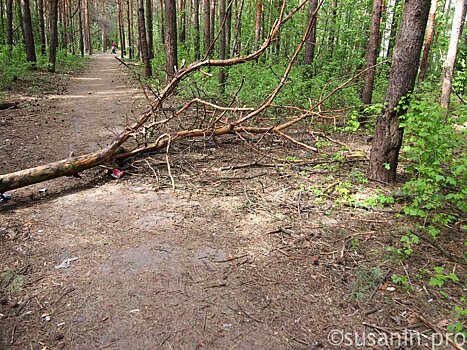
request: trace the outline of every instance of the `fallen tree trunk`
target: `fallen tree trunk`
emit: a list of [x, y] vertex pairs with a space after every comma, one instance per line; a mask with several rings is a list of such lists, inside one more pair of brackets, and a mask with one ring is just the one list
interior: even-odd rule
[[[286, 16], [284, 16], [286, 0], [284, 0], [282, 6], [279, 18], [273, 25], [269, 35], [259, 49], [246, 56], [242, 56], [223, 60], [213, 60], [207, 59], [190, 64], [185, 68], [176, 72], [175, 76], [166, 86], [151, 106], [150, 110], [141, 115], [137, 121], [127, 128], [113, 140], [109, 146], [99, 151], [89, 154], [78, 156], [32, 168], [23, 170], [8, 174], [0, 175], [0, 195], [7, 191], [49, 180], [63, 176], [67, 176], [77, 174], [82, 171], [102, 164], [107, 162], [116, 156], [117, 149], [130, 137], [132, 133], [141, 128], [149, 119], [153, 114], [153, 112], [161, 107], [163, 102], [172, 94], [179, 82], [192, 73], [208, 66], [220, 67], [231, 66], [257, 59], [266, 50], [276, 37], [284, 23], [291, 19], [308, 1], [303, 1]], [[198, 134], [193, 131], [192, 135]], [[166, 142], [170, 142], [169, 138]]]

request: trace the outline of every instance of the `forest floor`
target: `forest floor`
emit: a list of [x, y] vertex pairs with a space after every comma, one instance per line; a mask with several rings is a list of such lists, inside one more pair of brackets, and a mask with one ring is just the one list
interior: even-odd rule
[[[387, 253], [387, 246], [399, 246], [399, 234], [411, 228], [412, 223], [395, 215], [402, 208], [400, 203], [385, 207], [356, 208], [345, 201], [348, 190], [366, 199], [376, 194], [395, 195], [400, 187], [361, 181], [366, 162], [364, 157], [345, 162], [313, 159], [306, 152], [269, 135], [257, 146], [253, 137], [242, 140], [232, 135], [217, 139], [174, 144], [169, 155], [176, 191], [173, 193], [164, 152], [137, 158], [120, 165], [126, 171], [122, 179], [111, 179], [103, 167], [82, 172], [81, 178], [66, 177], [9, 192], [13, 199], [0, 205], [0, 349], [299, 349], [362, 348], [362, 337], [373, 332], [387, 342], [380, 348], [397, 348], [390, 335], [414, 342], [407, 330], [424, 332], [423, 346], [406, 346], [401, 348], [429, 348], [431, 331], [446, 332], [447, 325], [454, 322], [452, 308], [465, 292], [459, 286], [446, 284], [449, 299], [428, 285], [426, 278], [410, 279], [402, 288], [391, 283], [391, 275], [416, 276], [422, 267], [442, 266], [461, 275], [464, 268], [453, 263], [424, 241], [409, 262]], [[6, 173], [98, 149], [145, 109], [145, 96], [110, 53], [93, 56], [80, 73], [52, 74], [37, 72], [15, 83], [3, 98], [19, 102], [17, 109], [0, 111], [0, 173]], [[338, 136], [339, 140], [367, 155], [369, 146], [364, 133]], [[446, 249], [460, 254], [458, 243], [440, 240]], [[70, 258], [67, 269], [59, 264]], [[331, 142], [329, 148], [341, 146]]]

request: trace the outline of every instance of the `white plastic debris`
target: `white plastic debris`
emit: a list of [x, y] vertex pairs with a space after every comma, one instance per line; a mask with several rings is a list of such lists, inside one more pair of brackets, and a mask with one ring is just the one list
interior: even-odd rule
[[72, 258], [69, 258], [62, 261], [62, 263], [54, 267], [57, 269], [66, 269], [70, 267], [71, 266], [71, 262], [78, 260], [77, 256]]

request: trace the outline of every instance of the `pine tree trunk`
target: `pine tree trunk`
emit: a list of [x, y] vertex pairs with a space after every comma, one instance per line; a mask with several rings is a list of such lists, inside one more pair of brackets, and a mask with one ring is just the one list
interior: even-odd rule
[[199, 5], [199, 0], [194, 0], [193, 3], [193, 7], [194, 7], [193, 11], [194, 23], [194, 44], [195, 60], [199, 59], [201, 54], [200, 49], [200, 24], [199, 11], [200, 3]]
[[121, 57], [123, 60], [125, 53], [126, 49], [125, 30], [124, 25], [123, 4], [123, 0], [118, 0], [118, 18], [119, 30], [121, 46]]
[[56, 56], [57, 49], [58, 43], [58, 31], [57, 27], [58, 17], [58, 0], [50, 0], [50, 33], [49, 56], [49, 72], [55, 72]]
[[132, 0], [127, 0], [127, 17], [128, 37], [128, 48], [129, 60], [133, 59], [133, 4]]
[[88, 0], [83, 0], [84, 20], [84, 36], [85, 42], [84, 40], [85, 46], [85, 50], [89, 53], [87, 54], [92, 55], [93, 51], [92, 48], [92, 38], [90, 28], [89, 9], [88, 4]]
[[[315, 15], [311, 29], [306, 39], [305, 51], [304, 64], [309, 65], [313, 63], [314, 57], [314, 53], [316, 41], [316, 33], [317, 19], [317, 15]], [[316, 12], [318, 5], [318, 0], [309, 0], [308, 19], [308, 23]]]
[[147, 32], [148, 48], [148, 52], [149, 58], [150, 60], [154, 58], [154, 52], [153, 47], [154, 43], [153, 28], [153, 5], [152, 0], [146, 0], [146, 28]]
[[185, 43], [186, 37], [186, 0], [180, 0], [180, 25], [179, 36], [179, 40], [181, 43]]
[[228, 57], [230, 52], [231, 36], [232, 16], [233, 1], [231, 0], [226, 0], [227, 2], [228, 7], [226, 9], [226, 19], [225, 23], [226, 37], [226, 47], [225, 52], [226, 58]]
[[44, 0], [39, 0], [38, 6], [39, 22], [40, 35], [41, 51], [41, 55], [45, 57], [46, 51], [46, 39], [45, 30], [44, 9]]
[[382, 113], [378, 117], [371, 151], [368, 172], [368, 177], [377, 181], [390, 182], [395, 182], [399, 151], [402, 145], [403, 129], [399, 127], [399, 117], [406, 113], [407, 105], [404, 109], [399, 104], [402, 98], [407, 96], [414, 88], [424, 36], [430, 5], [430, 0], [406, 0], [401, 27], [397, 37], [385, 100], [385, 107]]
[[210, 0], [204, 0], [203, 4], [204, 16], [204, 41], [205, 55], [211, 54], [210, 53], [209, 51], [210, 47], [211, 40], [210, 27], [211, 27], [210, 22]]
[[362, 104], [371, 104], [372, 100], [372, 95], [374, 83], [375, 74], [376, 70], [374, 66], [376, 63], [378, 51], [380, 34], [380, 24], [382, 13], [382, 0], [373, 0], [372, 20], [370, 30], [370, 36], [368, 42], [365, 60], [366, 64], [364, 69], [368, 69], [364, 75], [364, 84], [362, 98]]
[[440, 101], [441, 106], [445, 108], [449, 108], [454, 68], [462, 26], [462, 23], [465, 17], [464, 6], [466, 0], [457, 0], [455, 6], [455, 10], [452, 25], [450, 41], [447, 56], [444, 65], [443, 73], [442, 78], [442, 89]]
[[437, 10], [438, 0], [432, 0], [430, 8], [430, 12], [426, 32], [427, 32], [423, 48], [423, 52], [421, 61], [420, 66], [420, 70], [418, 82], [420, 85], [424, 81], [428, 67], [428, 60], [430, 48], [433, 40], [435, 29], [435, 22], [436, 14]]
[[236, 56], [236, 55], [240, 54], [241, 50], [241, 19], [243, 10], [244, 0], [238, 0], [236, 1], [240, 1], [240, 5], [236, 7], [236, 22], [235, 26], [234, 35], [233, 47], [232, 56]]
[[[220, 0], [220, 10], [219, 14], [221, 26], [221, 29], [219, 41], [219, 59], [224, 60], [226, 57], [226, 27], [222, 25], [226, 16], [226, 0]], [[223, 94], [225, 93], [225, 70], [221, 67], [219, 71], [219, 77], [220, 93]]]
[[255, 50], [259, 47], [261, 31], [262, 10], [262, 0], [256, 0], [256, 4], [255, 23], [255, 31], [254, 48]]
[[6, 11], [7, 19], [6, 28], [7, 36], [7, 40], [6, 40], [10, 50], [11, 50], [14, 43], [13, 42], [13, 0], [7, 0], [6, 5]]
[[215, 32], [216, 11], [216, 1], [218, 0], [210, 0], [211, 7], [211, 11], [210, 18], [211, 18], [210, 23], [211, 28], [210, 29], [210, 42], [212, 46], [214, 42]]
[[161, 13], [160, 20], [160, 30], [161, 40], [162, 44], [165, 44], [165, 25], [164, 6], [164, 0], [160, 0], [160, 15]]
[[176, 0], [165, 0], [166, 16], [166, 27], [165, 31], [166, 35], [165, 41], [166, 55], [166, 79], [168, 84], [172, 80], [175, 75], [176, 70], [178, 65], [177, 60], [177, 39], [176, 6]]
[[399, 23], [400, 15], [399, 11], [397, 11], [397, 7], [399, 0], [395, 0], [394, 6], [394, 10], [389, 36], [389, 41], [386, 54], [386, 57], [391, 57], [394, 48], [395, 40], [396, 42], [397, 28]]
[[24, 38], [26, 49], [26, 55], [27, 61], [32, 62], [36, 62], [36, 57], [34, 40], [30, 8], [29, 0], [21, 0], [22, 20]]
[[145, 77], [151, 77], [152, 73], [152, 70], [149, 57], [149, 50], [146, 35], [145, 17], [144, 0], [138, 0], [138, 24], [139, 44], [141, 52], [141, 56], [145, 67]]
[[82, 10], [82, 4], [81, 0], [78, 0], [78, 12], [79, 38], [79, 42], [80, 52], [81, 56], [84, 56], [85, 51], [85, 47], [83, 29]]

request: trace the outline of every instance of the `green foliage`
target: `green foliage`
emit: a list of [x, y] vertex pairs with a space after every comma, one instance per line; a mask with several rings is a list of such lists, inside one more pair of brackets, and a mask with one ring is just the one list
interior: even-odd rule
[[12, 47], [11, 53], [9, 49], [5, 44], [4, 46], [0, 46], [0, 89], [3, 89], [9, 85], [13, 81], [26, 74], [31, 65], [26, 61], [24, 48], [19, 46]]
[[[429, 213], [433, 213], [432, 222], [445, 225], [453, 221], [456, 217], [456, 213], [442, 210], [450, 205], [465, 213], [467, 209], [467, 189], [466, 185], [467, 167], [467, 159], [465, 151], [465, 129], [460, 128], [467, 120], [467, 115], [450, 115], [426, 94], [415, 97], [413, 102], [401, 125], [405, 128], [405, 143], [403, 149], [403, 155], [410, 161], [407, 171], [414, 176], [404, 185], [404, 191], [412, 199], [405, 209], [405, 214], [414, 217], [426, 218]], [[436, 231], [432, 227], [431, 234]]]
[[397, 254], [400, 258], [406, 259], [410, 257], [414, 251], [414, 247], [420, 243], [420, 238], [416, 235], [410, 232], [406, 232], [400, 239], [401, 245], [402, 246], [398, 248], [391, 246], [387, 247], [387, 251], [390, 252]]
[[408, 291], [410, 288], [410, 286], [409, 281], [407, 276], [403, 276], [395, 274], [392, 274], [391, 277], [391, 281], [397, 286], [401, 287], [404, 291]]
[[355, 280], [352, 285], [352, 290], [350, 296], [352, 299], [356, 299], [360, 301], [367, 300], [369, 296], [379, 284], [384, 274], [381, 268], [377, 267], [371, 268], [366, 268], [362, 267], [355, 270]]
[[429, 284], [430, 286], [434, 286], [443, 287], [446, 282], [450, 280], [450, 281], [457, 282], [459, 281], [459, 278], [454, 272], [448, 273], [445, 272], [444, 267], [439, 266], [434, 268], [434, 274], [430, 279]]
[[21, 289], [24, 284], [24, 276], [18, 273], [18, 271], [13, 269], [8, 269], [6, 270], [0, 274], [0, 289], [4, 290], [7, 294], [12, 294], [17, 292]]

